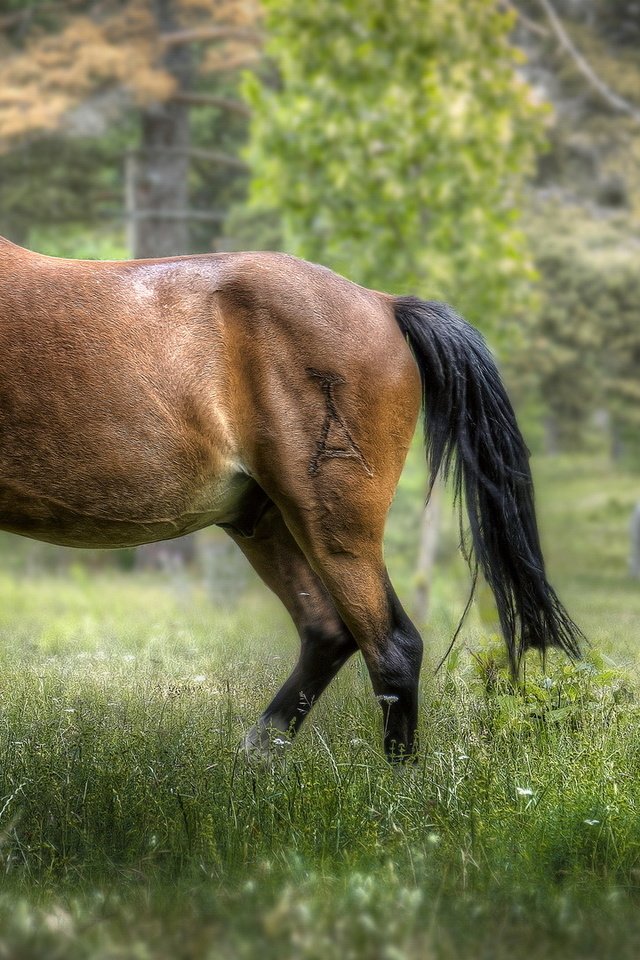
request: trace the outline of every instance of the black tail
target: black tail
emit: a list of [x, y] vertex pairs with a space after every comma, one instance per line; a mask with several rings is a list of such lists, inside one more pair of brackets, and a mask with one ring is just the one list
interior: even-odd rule
[[582, 634], [567, 613], [546, 578], [535, 514], [532, 478], [528, 461], [529, 455], [494, 359], [479, 332], [443, 303], [423, 301], [414, 297], [394, 298], [396, 320], [411, 346], [419, 367], [423, 390], [425, 441], [432, 485], [441, 467], [446, 478], [451, 471], [458, 501], [465, 499], [470, 523], [473, 551], [494, 596], [513, 671], [517, 674], [523, 652], [528, 648], [561, 647], [571, 658], [579, 658]]

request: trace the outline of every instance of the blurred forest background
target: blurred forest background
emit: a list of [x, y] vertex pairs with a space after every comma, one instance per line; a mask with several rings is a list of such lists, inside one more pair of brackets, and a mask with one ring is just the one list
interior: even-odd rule
[[[409, 0], [402, 4], [219, 0], [4, 0], [0, 15], [0, 235], [50, 255], [89, 258], [142, 257], [251, 248], [284, 249], [325, 263], [359, 282], [378, 288], [449, 300], [486, 334], [498, 352], [533, 451], [554, 454], [602, 450], [625, 468], [640, 468], [640, 275], [638, 269], [640, 212], [640, 5], [634, 0], [524, 0], [512, 3]], [[161, 566], [198, 562], [236, 584], [244, 567], [215, 532], [106, 559], [87, 554], [92, 563]], [[68, 563], [68, 552], [12, 545], [11, 552], [35, 565]], [[419, 554], [428, 569], [434, 548], [425, 531]]]

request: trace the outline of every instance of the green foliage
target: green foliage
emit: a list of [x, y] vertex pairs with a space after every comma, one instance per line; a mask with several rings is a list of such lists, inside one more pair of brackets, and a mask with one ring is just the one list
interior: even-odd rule
[[253, 202], [258, 209], [280, 211], [287, 250], [326, 263], [363, 284], [399, 292], [413, 291], [451, 299], [471, 316], [486, 323], [503, 315], [519, 294], [519, 282], [527, 273], [526, 247], [518, 225], [519, 191], [541, 141], [542, 111], [515, 71], [521, 57], [508, 40], [513, 20], [489, 0], [475, 0], [464, 4], [418, 0], [396, 3], [374, 0], [336, 4], [323, 0], [311, 5], [289, 0], [266, 0], [268, 53], [277, 70], [278, 80], [249, 78], [245, 87], [254, 110], [249, 156], [254, 171]]
[[570, 228], [563, 234], [549, 235], [551, 224], [541, 220], [532, 232], [533, 246], [542, 286], [539, 311], [529, 313], [525, 337], [510, 358], [513, 370], [521, 380], [534, 386], [543, 402], [550, 430], [552, 448], [568, 451], [584, 448], [588, 438], [588, 427], [597, 409], [607, 411], [619, 451], [631, 465], [640, 463], [640, 326], [640, 279], [637, 272], [635, 250], [620, 248], [616, 232], [599, 225], [578, 238]]
[[534, 249], [542, 287], [539, 308], [528, 315], [526, 334], [519, 347], [510, 358], [511, 367], [535, 389], [543, 400], [549, 436], [548, 441], [553, 451], [584, 449], [588, 425], [595, 409], [603, 399], [603, 316], [601, 308], [602, 291], [602, 274], [594, 271], [575, 247], [548, 237], [544, 234], [535, 238]]
[[614, 434], [620, 446], [620, 452], [625, 460], [636, 469], [640, 469], [640, 278], [635, 261], [611, 270], [606, 279], [605, 294], [608, 300], [606, 306], [608, 319], [604, 341], [606, 372], [605, 389], [608, 400]]
[[[100, 138], [85, 138], [72, 141], [57, 137], [18, 147], [15, 151], [0, 156], [0, 232], [17, 243], [31, 244], [31, 228], [62, 230], [67, 236], [75, 230], [93, 228], [97, 235], [101, 228], [112, 229], [122, 208], [123, 191], [121, 154], [125, 147], [122, 137], [111, 135]], [[42, 252], [62, 253], [54, 243]]]
[[501, 637], [495, 636], [481, 641], [470, 662], [471, 688], [484, 695], [491, 707], [493, 731], [497, 734], [506, 727], [531, 732], [542, 730], [542, 724], [566, 723], [575, 728], [588, 729], [594, 718], [608, 709], [614, 710], [618, 704], [632, 704], [636, 698], [632, 675], [595, 650], [589, 650], [582, 661], [575, 663], [568, 662], [553, 655], [548, 658], [543, 677], [535, 669], [532, 676], [525, 670], [522, 677], [514, 681]]
[[[541, 312], [531, 317], [526, 337], [516, 347], [519, 356], [512, 382], [520, 389], [535, 380], [550, 449], [584, 448], [595, 440], [595, 431], [588, 427], [595, 409], [608, 412], [610, 449], [630, 462], [640, 463], [640, 400], [638, 386], [638, 320], [640, 305], [637, 279], [638, 227], [640, 220], [640, 126], [632, 117], [612, 108], [587, 80], [550, 29], [541, 35], [525, 30], [520, 36], [530, 55], [532, 72], [552, 94], [555, 110], [549, 133], [549, 149], [541, 161], [526, 222], [541, 279]], [[579, 3], [558, 1], [555, 6], [569, 35], [592, 69], [610, 89], [632, 104], [640, 105], [640, 60], [637, 55], [640, 23], [638, 0], [591, 0]], [[548, 25], [538, 2], [523, 2], [519, 6], [543, 27]]]

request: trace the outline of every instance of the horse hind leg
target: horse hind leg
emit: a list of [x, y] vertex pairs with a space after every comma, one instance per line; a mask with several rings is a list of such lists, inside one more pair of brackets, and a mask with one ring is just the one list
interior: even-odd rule
[[341, 667], [357, 649], [356, 643], [340, 618], [326, 588], [312, 569], [287, 527], [279, 510], [272, 503], [264, 512], [250, 536], [243, 535], [237, 528], [226, 530], [243, 552], [262, 579], [282, 601], [294, 621], [300, 637], [300, 654], [293, 671], [245, 738], [245, 746], [249, 752], [266, 755], [270, 753], [273, 734], [277, 732], [287, 737], [295, 735], [315, 702]]
[[414, 759], [416, 750], [416, 735], [418, 716], [419, 679], [423, 650], [420, 634], [403, 609], [390, 581], [382, 557], [382, 536], [363, 536], [367, 520], [365, 513], [359, 514], [353, 501], [350, 506], [352, 516], [360, 518], [346, 527], [334, 521], [334, 535], [328, 534], [326, 530], [297, 532], [306, 554], [326, 585], [341, 618], [348, 628], [364, 657], [374, 691], [383, 712], [385, 753], [392, 762]]
[[[403, 609], [392, 586], [383, 559], [383, 538], [386, 515], [401, 472], [417, 416], [419, 398], [413, 378], [407, 385], [396, 379], [397, 396], [382, 389], [371, 397], [361, 416], [344, 416], [335, 403], [331, 413], [334, 420], [340, 415], [340, 444], [328, 444], [325, 429], [320, 435], [320, 442], [314, 446], [308, 433], [288, 436], [271, 460], [277, 471], [265, 463], [265, 475], [260, 481], [280, 508], [285, 521], [310, 564], [328, 591], [338, 614], [364, 656], [372, 684], [383, 711], [385, 751], [391, 761], [415, 756], [418, 706], [418, 687], [423, 648], [419, 633]], [[310, 454], [307, 463], [299, 454], [306, 447]]]

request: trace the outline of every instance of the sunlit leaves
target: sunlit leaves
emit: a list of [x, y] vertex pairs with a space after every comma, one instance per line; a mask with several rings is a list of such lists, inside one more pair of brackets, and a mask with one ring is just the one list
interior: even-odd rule
[[291, 0], [265, 0], [270, 37], [267, 49], [280, 74], [278, 86], [247, 82], [247, 94], [255, 109], [251, 155], [255, 172], [253, 203], [276, 209], [282, 217], [285, 243], [290, 250], [324, 262], [366, 285], [448, 298], [486, 325], [506, 312], [518, 295], [518, 283], [527, 273], [526, 250], [514, 216], [524, 175], [530, 170], [541, 133], [541, 110], [515, 71], [520, 58], [509, 42], [510, 18], [499, 12], [492, 0], [475, 0], [467, 4], [421, 0], [387, 3], [382, 0], [334, 4], [326, 0], [303, 6]]

